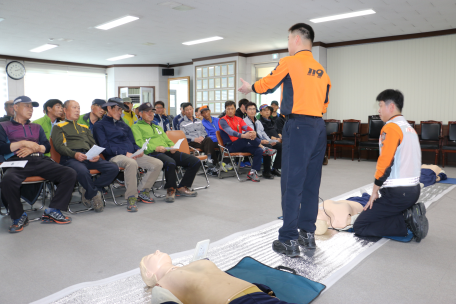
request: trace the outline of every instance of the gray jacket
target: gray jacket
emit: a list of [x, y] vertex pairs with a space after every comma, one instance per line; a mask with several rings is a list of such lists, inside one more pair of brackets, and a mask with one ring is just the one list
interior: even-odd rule
[[190, 142], [199, 137], [206, 137], [207, 135], [205, 128], [201, 121], [193, 117], [193, 121], [187, 118], [189, 117], [185, 116], [184, 115], [184, 119], [180, 122], [180, 130], [182, 130], [185, 134], [188, 141]]
[[254, 119], [254, 123], [248, 116], [244, 118], [245, 123], [252, 129], [256, 131], [258, 137], [262, 140], [266, 140], [270, 141], [271, 140], [268, 136], [264, 130], [264, 128], [261, 122], [255, 118]]

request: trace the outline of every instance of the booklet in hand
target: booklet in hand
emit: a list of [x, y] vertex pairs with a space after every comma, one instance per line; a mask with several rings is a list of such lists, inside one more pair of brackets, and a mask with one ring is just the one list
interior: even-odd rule
[[165, 150], [169, 151], [172, 150], [177, 150], [181, 147], [180, 146], [184, 139], [179, 139], [173, 147], [165, 147]]

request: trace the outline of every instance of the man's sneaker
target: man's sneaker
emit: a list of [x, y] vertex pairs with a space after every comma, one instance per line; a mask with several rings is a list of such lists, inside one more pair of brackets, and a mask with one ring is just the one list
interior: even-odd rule
[[276, 176], [281, 177], [281, 171], [280, 173], [279, 169], [272, 168], [271, 173]]
[[171, 187], [167, 189], [167, 193], [165, 198], [165, 202], [171, 203], [175, 201], [175, 196], [176, 190], [172, 187]]
[[260, 180], [257, 173], [255, 172], [249, 172], [247, 175], [247, 179], [252, 181], [255, 182], [260, 182]]
[[176, 191], [176, 196], [192, 197], [196, 197], [197, 196], [197, 192], [196, 191], [192, 191], [186, 187], [182, 187]]
[[127, 211], [130, 212], [137, 212], [138, 210], [136, 203], [137, 202], [137, 198], [134, 196], [132, 196], [127, 199]]
[[92, 207], [92, 204], [90, 199], [86, 199], [85, 196], [86, 190], [81, 186], [80, 188], [79, 186], [79, 191], [81, 194], [82, 203], [85, 207], [90, 208]]
[[119, 180], [121, 179], [116, 178], [116, 180], [115, 180], [118, 185], [124, 187], [125, 185], [125, 181], [123, 180]]
[[213, 168], [215, 167], [214, 162], [212, 159], [207, 159], [206, 163], [208, 168]]
[[229, 171], [233, 170], [233, 166], [230, 164], [226, 164], [225, 166], [228, 171]]
[[46, 209], [41, 218], [43, 224], [44, 223], [49, 223], [64, 224], [68, 224], [72, 222], [72, 221], [71, 217], [64, 216], [61, 212], [60, 210], [56, 209], [55, 210], [48, 212]]
[[263, 156], [272, 156], [276, 154], [277, 150], [273, 149], [272, 149], [265, 147], [263, 151]]
[[218, 169], [216, 168], [210, 168], [207, 170], [207, 174], [211, 176], [217, 177], [219, 173]]
[[427, 217], [425, 216], [426, 212], [426, 209], [424, 204], [420, 202], [407, 209], [404, 213], [404, 218], [408, 228], [411, 230], [414, 235], [415, 241], [419, 242], [427, 236], [429, 225]]
[[138, 200], [142, 201], [144, 203], [149, 204], [154, 203], [154, 200], [151, 198], [150, 197], [149, 191], [144, 190], [138, 193]]
[[11, 226], [9, 228], [9, 232], [12, 233], [16, 233], [21, 232], [24, 228], [24, 227], [28, 226], [29, 222], [27, 214], [24, 212], [19, 219], [13, 220], [13, 222]]
[[274, 176], [271, 172], [263, 171], [263, 173], [262, 177], [266, 179], [274, 179]]
[[102, 212], [104, 208], [104, 205], [100, 190], [99, 192], [98, 190], [97, 195], [92, 198], [93, 203], [93, 207], [96, 213], [97, 212]]
[[278, 241], [280, 240], [275, 240], [272, 245], [272, 248], [274, 252], [281, 254], [283, 254], [289, 257], [296, 257], [300, 256], [300, 249], [297, 240], [289, 240], [284, 242]]
[[250, 162], [249, 161], [245, 161], [244, 163], [244, 167], [249, 168], [253, 167], [252, 166]]
[[298, 241], [299, 245], [307, 249], [316, 249], [316, 246], [314, 233], [307, 232], [303, 230], [300, 229], [299, 233], [299, 237]]
[[219, 166], [219, 170], [223, 171], [224, 172], [228, 172], [227, 164], [223, 162], [221, 162]]

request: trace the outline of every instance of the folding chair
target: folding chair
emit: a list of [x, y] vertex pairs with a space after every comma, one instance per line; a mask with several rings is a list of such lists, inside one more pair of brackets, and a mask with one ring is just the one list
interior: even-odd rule
[[203, 161], [207, 161], [207, 155], [199, 155], [199, 151], [189, 146], [184, 132], [180, 130], [175, 130], [173, 131], [167, 131], [166, 133], [169, 139], [175, 143], [180, 139], [184, 139], [180, 146], [179, 150], [178, 151], [182, 153], [191, 154], [190, 151], [191, 148], [194, 152], [194, 156], [200, 160], [207, 184], [203, 187], [192, 188], [192, 190], [194, 190], [207, 189], [210, 185], [210, 184], [205, 167]]
[[446, 166], [445, 165], [445, 154], [448, 153], [456, 153], [456, 121], [449, 121], [448, 124], [449, 131], [448, 132], [448, 137], [447, 135], [446, 140], [443, 144], [441, 148], [442, 158], [442, 167]]
[[[226, 148], [220, 133], [220, 131], [216, 131], [216, 134], [220, 150], [220, 154], [221, 160], [222, 160], [227, 157], [229, 158], [235, 172], [237, 179], [241, 182], [245, 181], [246, 180], [241, 180], [239, 176], [240, 164], [241, 160], [245, 157], [249, 157], [250, 162], [253, 164], [252, 158], [252, 154], [251, 153], [243, 152], [231, 152], [231, 154], [227, 148]], [[233, 158], [238, 158], [238, 162], [236, 166], [236, 164], [233, 160]], [[221, 176], [221, 170], [219, 170], [219, 179], [224, 178], [222, 177]]]
[[438, 165], [438, 158], [440, 150], [442, 146], [443, 139], [442, 132], [442, 121], [435, 121], [429, 120], [431, 121], [421, 121], [421, 135], [419, 136], [420, 140], [421, 151], [431, 152], [435, 152], [435, 165]]
[[331, 150], [331, 148], [335, 140], [336, 140], [337, 134], [340, 130], [340, 120], [330, 119], [326, 119], [328, 120], [325, 120], [326, 129], [327, 141], [327, 147], [326, 149], [328, 153], [327, 157], [330, 158]]
[[337, 153], [337, 147], [352, 147], [352, 162], [354, 159], [354, 152], [357, 147], [358, 143], [357, 144], [358, 135], [356, 135], [360, 133], [361, 121], [359, 120], [349, 119], [347, 120], [343, 120], [342, 131], [337, 133], [339, 135], [339, 139], [335, 140], [333, 144], [334, 150], [334, 159], [336, 159]]
[[[368, 133], [361, 134], [357, 134], [358, 140], [358, 163], [360, 160], [361, 150], [368, 150], [366, 151], [375, 150], [379, 150], [379, 143], [380, 133], [385, 123], [378, 117], [371, 117], [370, 115], [368, 121], [369, 127]], [[364, 137], [367, 136], [367, 140], [362, 142], [361, 137]]]

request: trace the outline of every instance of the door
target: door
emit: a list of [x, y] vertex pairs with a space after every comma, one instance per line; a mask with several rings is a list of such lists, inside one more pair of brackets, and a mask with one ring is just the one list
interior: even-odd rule
[[148, 103], [149, 101], [153, 106], [155, 101], [154, 98], [154, 88], [152, 88], [140, 87], [140, 103]]
[[123, 87], [125, 88], [120, 88], [120, 96], [118, 97], [123, 98], [129, 97], [128, 96], [128, 87]]
[[169, 90], [169, 114], [174, 116], [174, 118], [177, 114], [181, 114], [179, 113], [177, 113], [177, 107], [176, 103], [177, 97], [177, 91], [175, 90]]

